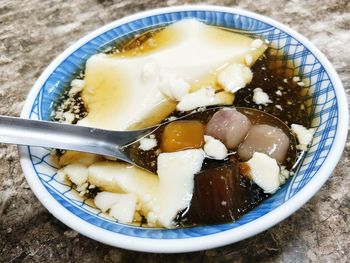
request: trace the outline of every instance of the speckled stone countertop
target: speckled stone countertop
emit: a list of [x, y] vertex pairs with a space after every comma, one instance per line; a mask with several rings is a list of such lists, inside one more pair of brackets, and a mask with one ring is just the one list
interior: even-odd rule
[[[85, 237], [70, 229], [53, 217], [39, 202], [29, 188], [25, 180], [19, 162], [16, 146], [0, 145], [0, 262], [173, 262], [346, 262], [350, 262], [350, 141], [348, 136], [348, 143], [343, 155], [332, 176], [317, 194], [297, 212], [283, 222], [263, 233], [238, 243], [216, 249], [186, 254], [166, 255], [139, 253], [107, 246]], [[162, 1], [149, 0], [131, 1], [94, 0], [54, 1], [30, 0], [0, 0], [0, 114], [18, 116], [28, 92], [42, 71], [55, 57], [76, 40], [99, 27], [124, 16], [140, 11], [157, 7], [193, 3], [197, 4], [205, 2], [176, 0]], [[341, 78], [349, 98], [350, 86], [350, 55], [349, 51], [350, 35], [350, 1], [346, 0], [279, 1], [265, 0], [235, 1], [214, 1], [204, 3], [239, 7], [271, 17], [293, 28], [311, 40], [328, 58], [332, 62]]]

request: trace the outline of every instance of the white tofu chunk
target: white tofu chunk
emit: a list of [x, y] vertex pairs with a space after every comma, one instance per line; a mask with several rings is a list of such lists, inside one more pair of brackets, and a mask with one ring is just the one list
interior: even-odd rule
[[[84, 86], [82, 92], [83, 101], [88, 111], [88, 115], [77, 123], [81, 125], [114, 130], [123, 130], [141, 127], [158, 123], [175, 109], [176, 105], [173, 99], [179, 100], [188, 92], [188, 85], [194, 85], [211, 74], [216, 78], [215, 73], [219, 68], [229, 63], [244, 64], [247, 53], [252, 56], [252, 65], [268, 47], [264, 44], [252, 52], [251, 45], [254, 39], [241, 34], [225, 31], [216, 27], [206, 25], [193, 19], [186, 19], [167, 27], [152, 37], [155, 45], [149, 46], [146, 40], [143, 53], [138, 50], [132, 50], [113, 55], [97, 54], [88, 59], [85, 70]], [[164, 79], [163, 72], [169, 73], [173, 77]]]
[[278, 165], [276, 160], [263, 153], [255, 152], [253, 156], [250, 160], [246, 162], [249, 166], [250, 170], [249, 174], [252, 180], [267, 193], [271, 194], [275, 192], [279, 188], [280, 184], [280, 169]]
[[204, 150], [207, 156], [218, 160], [222, 160], [226, 158], [228, 153], [226, 146], [219, 140], [218, 140], [211, 136], [205, 135], [204, 136], [205, 143], [204, 148]]
[[268, 103], [272, 103], [272, 102], [269, 97], [267, 93], [266, 93], [260, 88], [255, 88], [253, 91], [253, 100], [256, 104], [260, 105], [261, 104], [266, 106]]
[[68, 175], [68, 177], [70, 180], [71, 181], [78, 186], [82, 185], [87, 182], [88, 176], [88, 171], [87, 167], [81, 164], [75, 163], [77, 164], [70, 164], [66, 166], [63, 168], [64, 172]]
[[169, 228], [173, 226], [173, 221], [177, 213], [188, 206], [193, 193], [194, 179], [194, 175], [200, 171], [205, 155], [203, 149], [193, 149], [183, 151], [168, 153], [161, 153], [158, 157], [158, 176], [138, 168], [115, 162], [103, 162], [91, 165], [89, 168], [89, 183], [95, 185], [104, 191], [133, 194], [137, 197], [140, 207], [140, 211], [146, 216], [153, 220], [150, 225], [167, 227]]
[[157, 146], [157, 140], [154, 138], [143, 138], [139, 141], [140, 143], [139, 149], [140, 149], [144, 151], [148, 151], [152, 149]]
[[95, 206], [101, 210], [103, 212], [107, 212], [112, 206], [117, 200], [118, 202], [119, 196], [120, 194], [109, 192], [100, 192], [95, 196], [94, 201]]
[[121, 223], [131, 223], [135, 214], [137, 198], [135, 194], [120, 194], [108, 192], [100, 192], [95, 196], [94, 202], [97, 208], [101, 209], [102, 212], [105, 212], [109, 210], [109, 214], [116, 219]]
[[130, 194], [124, 194], [122, 195], [121, 195], [118, 201], [112, 205], [109, 214], [116, 219], [121, 223], [130, 223], [134, 220], [133, 219], [136, 209], [136, 195]]
[[156, 195], [156, 200], [160, 210], [152, 211], [157, 217], [160, 225], [168, 228], [173, 226], [173, 221], [178, 212], [188, 207], [192, 197], [194, 185], [194, 175], [200, 171], [205, 155], [203, 149], [191, 149], [177, 152], [161, 153], [158, 157], [158, 168], [157, 172], [160, 182], [158, 191]]
[[[246, 66], [242, 64], [231, 64], [226, 67], [218, 73], [218, 77], [217, 79], [218, 83], [222, 86], [225, 91], [233, 93], [244, 87], [249, 83], [251, 82], [253, 75], [253, 74], [249, 67]], [[249, 54], [248, 58], [249, 65], [252, 64], [253, 57]], [[247, 56], [245, 59], [247, 64]]]
[[143, 196], [149, 193], [153, 193], [158, 184], [159, 180], [157, 176], [152, 173], [147, 171], [127, 164], [115, 162], [100, 162], [93, 164], [88, 168], [88, 172], [89, 176], [88, 179], [89, 183], [95, 185], [104, 191], [116, 192], [123, 193], [133, 193], [137, 195], [139, 199]]
[[215, 93], [214, 89], [210, 87], [206, 87], [208, 88], [203, 88], [196, 91], [183, 96], [179, 103], [177, 105], [176, 109], [179, 111], [187, 111], [195, 109], [199, 107], [215, 105], [228, 105], [233, 103], [234, 98], [233, 94], [227, 93], [228, 92], [223, 92]]
[[297, 137], [297, 139], [299, 143], [299, 145], [297, 145], [297, 149], [306, 151], [309, 144], [310, 145], [311, 144], [313, 137], [314, 134], [316, 130], [317, 129], [313, 128], [308, 129], [301, 125], [297, 124], [292, 124], [291, 127], [292, 131]]

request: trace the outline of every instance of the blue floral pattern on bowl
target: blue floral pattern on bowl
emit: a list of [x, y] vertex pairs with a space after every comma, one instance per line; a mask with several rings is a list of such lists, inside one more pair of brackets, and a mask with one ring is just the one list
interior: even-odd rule
[[185, 11], [154, 15], [132, 21], [109, 30], [97, 36], [81, 46], [69, 55], [54, 71], [46, 80], [37, 95], [29, 116], [32, 119], [39, 119], [48, 120], [55, 104], [59, 101], [62, 94], [76, 74], [83, 69], [86, 61], [92, 55], [106, 50], [117, 42], [122, 43], [129, 40], [135, 35], [157, 27], [166, 25], [185, 18], [195, 18], [208, 24], [232, 29], [247, 34], [253, 34], [269, 40], [275, 51], [275, 60], [290, 60], [295, 71], [305, 83], [309, 83], [312, 102], [313, 121], [311, 125], [317, 129], [312, 145], [297, 174], [288, 181], [278, 192], [234, 223], [218, 225], [173, 229], [149, 229], [121, 224], [116, 222], [87, 203], [68, 185], [61, 181], [56, 173], [57, 169], [50, 159], [50, 149], [29, 147], [27, 149], [33, 168], [38, 177], [49, 193], [62, 206], [78, 217], [87, 222], [103, 229], [125, 235], [155, 239], [168, 239], [198, 237], [226, 231], [248, 223], [272, 211], [294, 196], [311, 180], [322, 165], [328, 155], [333, 143], [336, 134], [338, 121], [338, 112], [337, 101], [333, 85], [326, 70], [311, 51], [296, 39], [280, 29], [262, 21], [239, 14], [225, 12], [202, 10], [204, 11]]

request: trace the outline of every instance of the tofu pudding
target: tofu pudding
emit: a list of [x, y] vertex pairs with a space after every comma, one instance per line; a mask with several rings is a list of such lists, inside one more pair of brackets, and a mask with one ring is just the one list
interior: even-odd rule
[[[312, 139], [314, 131], [308, 128], [308, 114], [305, 108], [309, 102], [307, 84], [300, 81], [299, 77], [275, 64], [269, 51], [273, 48], [263, 39], [207, 25], [193, 19], [186, 19], [141, 35], [122, 47], [117, 46], [108, 52], [94, 55], [87, 60], [83, 75], [71, 81], [71, 86], [52, 115], [54, 121], [112, 130], [132, 130], [146, 127], [166, 121], [173, 120], [162, 129], [140, 140], [132, 150], [136, 157], [148, 163], [150, 172], [116, 160], [108, 160], [102, 156], [68, 151], [57, 151], [55, 157], [61, 168], [58, 172], [63, 180], [70, 181], [81, 197], [91, 199], [95, 206], [108, 216], [121, 223], [140, 225], [146, 227], [159, 227], [170, 228], [202, 224], [216, 224], [234, 221], [272, 194], [292, 175], [290, 170], [296, 157], [295, 150], [306, 150]], [[261, 120], [257, 115], [251, 115], [237, 107], [246, 107], [264, 111], [281, 119], [295, 134], [298, 144], [288, 130], [276, 125], [274, 118]], [[191, 119], [181, 117], [191, 112], [197, 112]], [[218, 106], [225, 106], [217, 110], [204, 110]]]

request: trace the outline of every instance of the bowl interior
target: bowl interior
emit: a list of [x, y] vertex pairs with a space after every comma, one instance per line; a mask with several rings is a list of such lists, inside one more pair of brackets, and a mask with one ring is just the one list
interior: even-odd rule
[[338, 112], [337, 99], [333, 84], [325, 68], [307, 46], [300, 42], [298, 36], [293, 36], [279, 28], [257, 18], [229, 12], [204, 10], [188, 10], [155, 14], [132, 20], [122, 24], [118, 23], [103, 30], [95, 36], [80, 42], [60, 62], [44, 79], [30, 102], [31, 107], [29, 112], [24, 112], [25, 118], [49, 120], [53, 108], [69, 85], [74, 76], [83, 69], [87, 59], [92, 55], [110, 48], [116, 43], [123, 43], [129, 40], [135, 35], [157, 27], [166, 25], [185, 18], [196, 18], [208, 24], [232, 29], [247, 34], [253, 34], [269, 40], [275, 50], [274, 54], [276, 61], [283, 61], [287, 58], [289, 62], [288, 66], [301, 76], [304, 82], [309, 83], [312, 105], [310, 109], [313, 113], [312, 126], [317, 128], [312, 145], [297, 174], [293, 177], [276, 193], [250, 212], [234, 223], [228, 224], [195, 227], [169, 230], [165, 229], [148, 229], [120, 224], [105, 216], [76, 194], [69, 185], [61, 182], [57, 175], [55, 166], [50, 159], [50, 150], [43, 148], [26, 147], [23, 154], [30, 158], [32, 170], [46, 190], [60, 205], [82, 220], [105, 230], [133, 237], [142, 237], [154, 239], [170, 239], [195, 237], [208, 235], [233, 229], [253, 221], [279, 207], [298, 193], [316, 174], [329, 154], [333, 144], [337, 129], [338, 121]]

